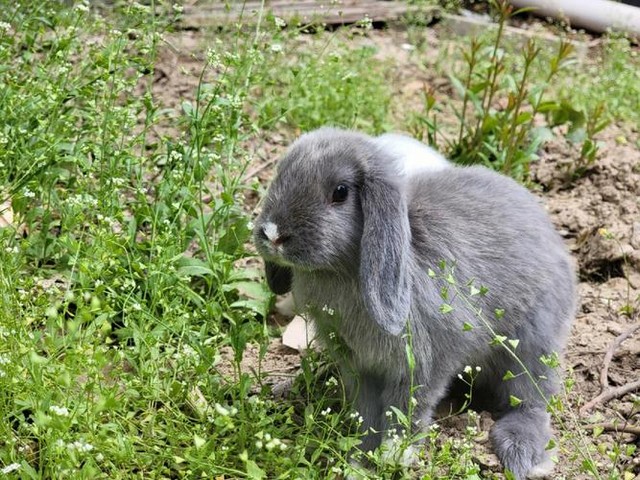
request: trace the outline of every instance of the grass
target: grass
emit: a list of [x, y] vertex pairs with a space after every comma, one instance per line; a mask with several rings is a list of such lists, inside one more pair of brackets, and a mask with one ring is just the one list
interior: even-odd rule
[[[181, 9], [165, 3], [117, 3], [107, 12], [88, 5], [46, 1], [7, 5], [0, 14], [0, 218], [0, 349], [0, 471], [16, 478], [339, 478], [353, 468], [346, 458], [358, 440], [357, 419], [345, 406], [342, 384], [323, 354], [305, 356], [288, 398], [276, 401], [262, 375], [240, 368], [247, 343], [256, 343], [264, 354], [274, 330], [265, 320], [272, 298], [259, 280], [261, 275], [247, 246], [250, 233], [249, 201], [261, 188], [247, 176], [252, 141], [284, 130], [287, 135], [330, 123], [374, 133], [409, 126], [410, 118], [392, 119], [391, 63], [377, 59], [374, 48], [347, 41], [364, 33], [361, 25], [346, 34], [318, 30], [311, 38], [265, 14], [249, 27], [240, 25], [215, 34], [202, 58], [197, 88], [175, 110], [162, 102], [153, 79], [160, 52], [169, 48], [167, 37]], [[480, 473], [472, 448], [477, 433], [472, 419], [469, 429], [453, 440], [432, 429], [426, 437], [431, 456], [420, 459], [423, 478], [477, 478]], [[400, 478], [407, 473], [398, 465], [383, 463], [377, 453], [372, 459], [376, 477]], [[581, 100], [587, 108], [607, 97], [586, 75]], [[611, 111], [630, 122], [636, 114], [621, 91]], [[613, 40], [606, 60], [620, 67], [625, 48], [622, 40]], [[635, 88], [631, 73], [624, 73], [627, 88]]]

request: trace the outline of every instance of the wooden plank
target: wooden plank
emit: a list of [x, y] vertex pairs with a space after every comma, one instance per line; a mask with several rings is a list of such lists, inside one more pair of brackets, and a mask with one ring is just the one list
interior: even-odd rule
[[[481, 34], [492, 28], [497, 28], [497, 24], [488, 19], [477, 17], [464, 16], [449, 14], [442, 14], [441, 19], [444, 27], [453, 33], [460, 36], [476, 36]], [[553, 46], [557, 45], [563, 38], [548, 32], [532, 31], [507, 25], [504, 28], [504, 35], [525, 44], [530, 38], [540, 44], [545, 44]], [[583, 58], [587, 55], [590, 45], [582, 41], [570, 39], [564, 39], [564, 41], [569, 43], [573, 46], [575, 54], [578, 58]]]
[[[374, 22], [384, 22], [396, 20], [410, 12], [423, 11], [429, 7], [421, 7], [398, 1], [354, 0], [341, 0], [334, 2], [327, 0], [271, 0], [264, 3], [264, 13], [269, 12], [286, 21], [297, 20], [303, 24], [317, 23], [332, 24], [351, 24], [367, 18]], [[237, 22], [241, 16], [244, 21], [250, 23], [256, 20], [262, 4], [258, 1], [248, 1], [231, 3], [227, 5], [219, 3], [210, 3], [185, 7], [181, 24], [185, 27], [196, 28], [206, 26], [212, 26]]]

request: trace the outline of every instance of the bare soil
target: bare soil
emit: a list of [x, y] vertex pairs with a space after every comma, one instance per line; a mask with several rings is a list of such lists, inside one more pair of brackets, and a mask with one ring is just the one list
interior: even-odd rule
[[[596, 405], [592, 411], [579, 414], [579, 409], [601, 392], [600, 375], [606, 351], [617, 336], [639, 322], [640, 268], [640, 152], [637, 147], [638, 131], [624, 126], [611, 125], [597, 137], [604, 143], [599, 158], [579, 179], [571, 178], [569, 174], [580, 153], [560, 136], [543, 148], [539, 162], [532, 166], [533, 181], [556, 226], [563, 236], [574, 257], [579, 278], [580, 303], [564, 362], [568, 377], [576, 382], [566, 397], [567, 410], [563, 417], [572, 436], [586, 435], [586, 441], [594, 445], [635, 444], [640, 448], [638, 434], [606, 432], [594, 439], [592, 423], [615, 423], [621, 426], [640, 426], [637, 391]], [[375, 31], [352, 41], [376, 45], [380, 61], [393, 61], [394, 115], [403, 115], [418, 104], [417, 100], [425, 87], [434, 87], [438, 95], [448, 95], [448, 79], [437, 77], [429, 68], [438, 54], [439, 32], [437, 28], [425, 30], [423, 39], [432, 55], [422, 59], [412, 50], [406, 33], [399, 31]], [[155, 95], [168, 106], [179, 109], [182, 101], [193, 98], [204, 59], [201, 32], [188, 31], [175, 34], [168, 38], [170, 44], [161, 53], [154, 86]], [[274, 339], [262, 361], [257, 347], [251, 345], [244, 354], [242, 369], [268, 374], [266, 381], [276, 385], [295, 375], [299, 362], [299, 353], [282, 345], [279, 339]], [[606, 380], [611, 387], [618, 387], [640, 379], [640, 331], [619, 345], [614, 353]], [[284, 131], [278, 135], [256, 140], [246, 146], [255, 161], [249, 170], [265, 185], [271, 175], [274, 160], [292, 138], [292, 133]], [[563, 444], [556, 478], [590, 478], [576, 472], [581, 461], [575, 459], [575, 447]], [[485, 435], [479, 435], [477, 460], [487, 472], [498, 473], [501, 467], [490, 451]], [[618, 461], [631, 474], [640, 475], [640, 459], [622, 455]], [[466, 425], [467, 417], [461, 416], [444, 423], [443, 428], [452, 435], [460, 435], [459, 425]], [[234, 372], [228, 361], [222, 361], [220, 372], [232, 378]], [[486, 416], [481, 416], [480, 429], [486, 431], [491, 422]], [[621, 312], [630, 305], [636, 309], [630, 316]], [[602, 474], [607, 475], [607, 463], [603, 462]], [[232, 358], [231, 351], [222, 354], [225, 359]]]

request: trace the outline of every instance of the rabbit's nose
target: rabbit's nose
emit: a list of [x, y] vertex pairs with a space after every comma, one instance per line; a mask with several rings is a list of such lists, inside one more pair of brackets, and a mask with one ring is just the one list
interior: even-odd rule
[[290, 238], [290, 235], [283, 234], [279, 233], [278, 227], [275, 223], [271, 222], [266, 222], [262, 227], [262, 231], [266, 237], [274, 246], [278, 246], [282, 244]]

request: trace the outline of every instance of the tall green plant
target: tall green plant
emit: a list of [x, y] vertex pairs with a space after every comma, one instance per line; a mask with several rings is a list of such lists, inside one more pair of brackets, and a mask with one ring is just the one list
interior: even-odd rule
[[[450, 105], [458, 121], [458, 127], [456, 136], [445, 140], [445, 149], [451, 159], [462, 164], [484, 164], [520, 179], [528, 178], [530, 162], [536, 158], [536, 153], [542, 142], [551, 137], [548, 129], [535, 128], [536, 115], [557, 109], [557, 104], [548, 100], [546, 96], [549, 86], [567, 63], [572, 52], [572, 45], [564, 41], [559, 42], [557, 49], [546, 66], [547, 72], [542, 81], [536, 81], [532, 74], [532, 65], [539, 60], [540, 49], [532, 38], [524, 46], [514, 68], [507, 63], [504, 45], [506, 24], [511, 17], [526, 10], [516, 10], [505, 0], [493, 0], [491, 4], [497, 17], [497, 28], [492, 37], [472, 38], [467, 46], [462, 47], [463, 70], [451, 72], [449, 76], [452, 85], [460, 100], [460, 104], [454, 103]], [[438, 131], [437, 127], [435, 97], [431, 91], [425, 95], [425, 112], [414, 120], [413, 131], [433, 143], [437, 141]]]

